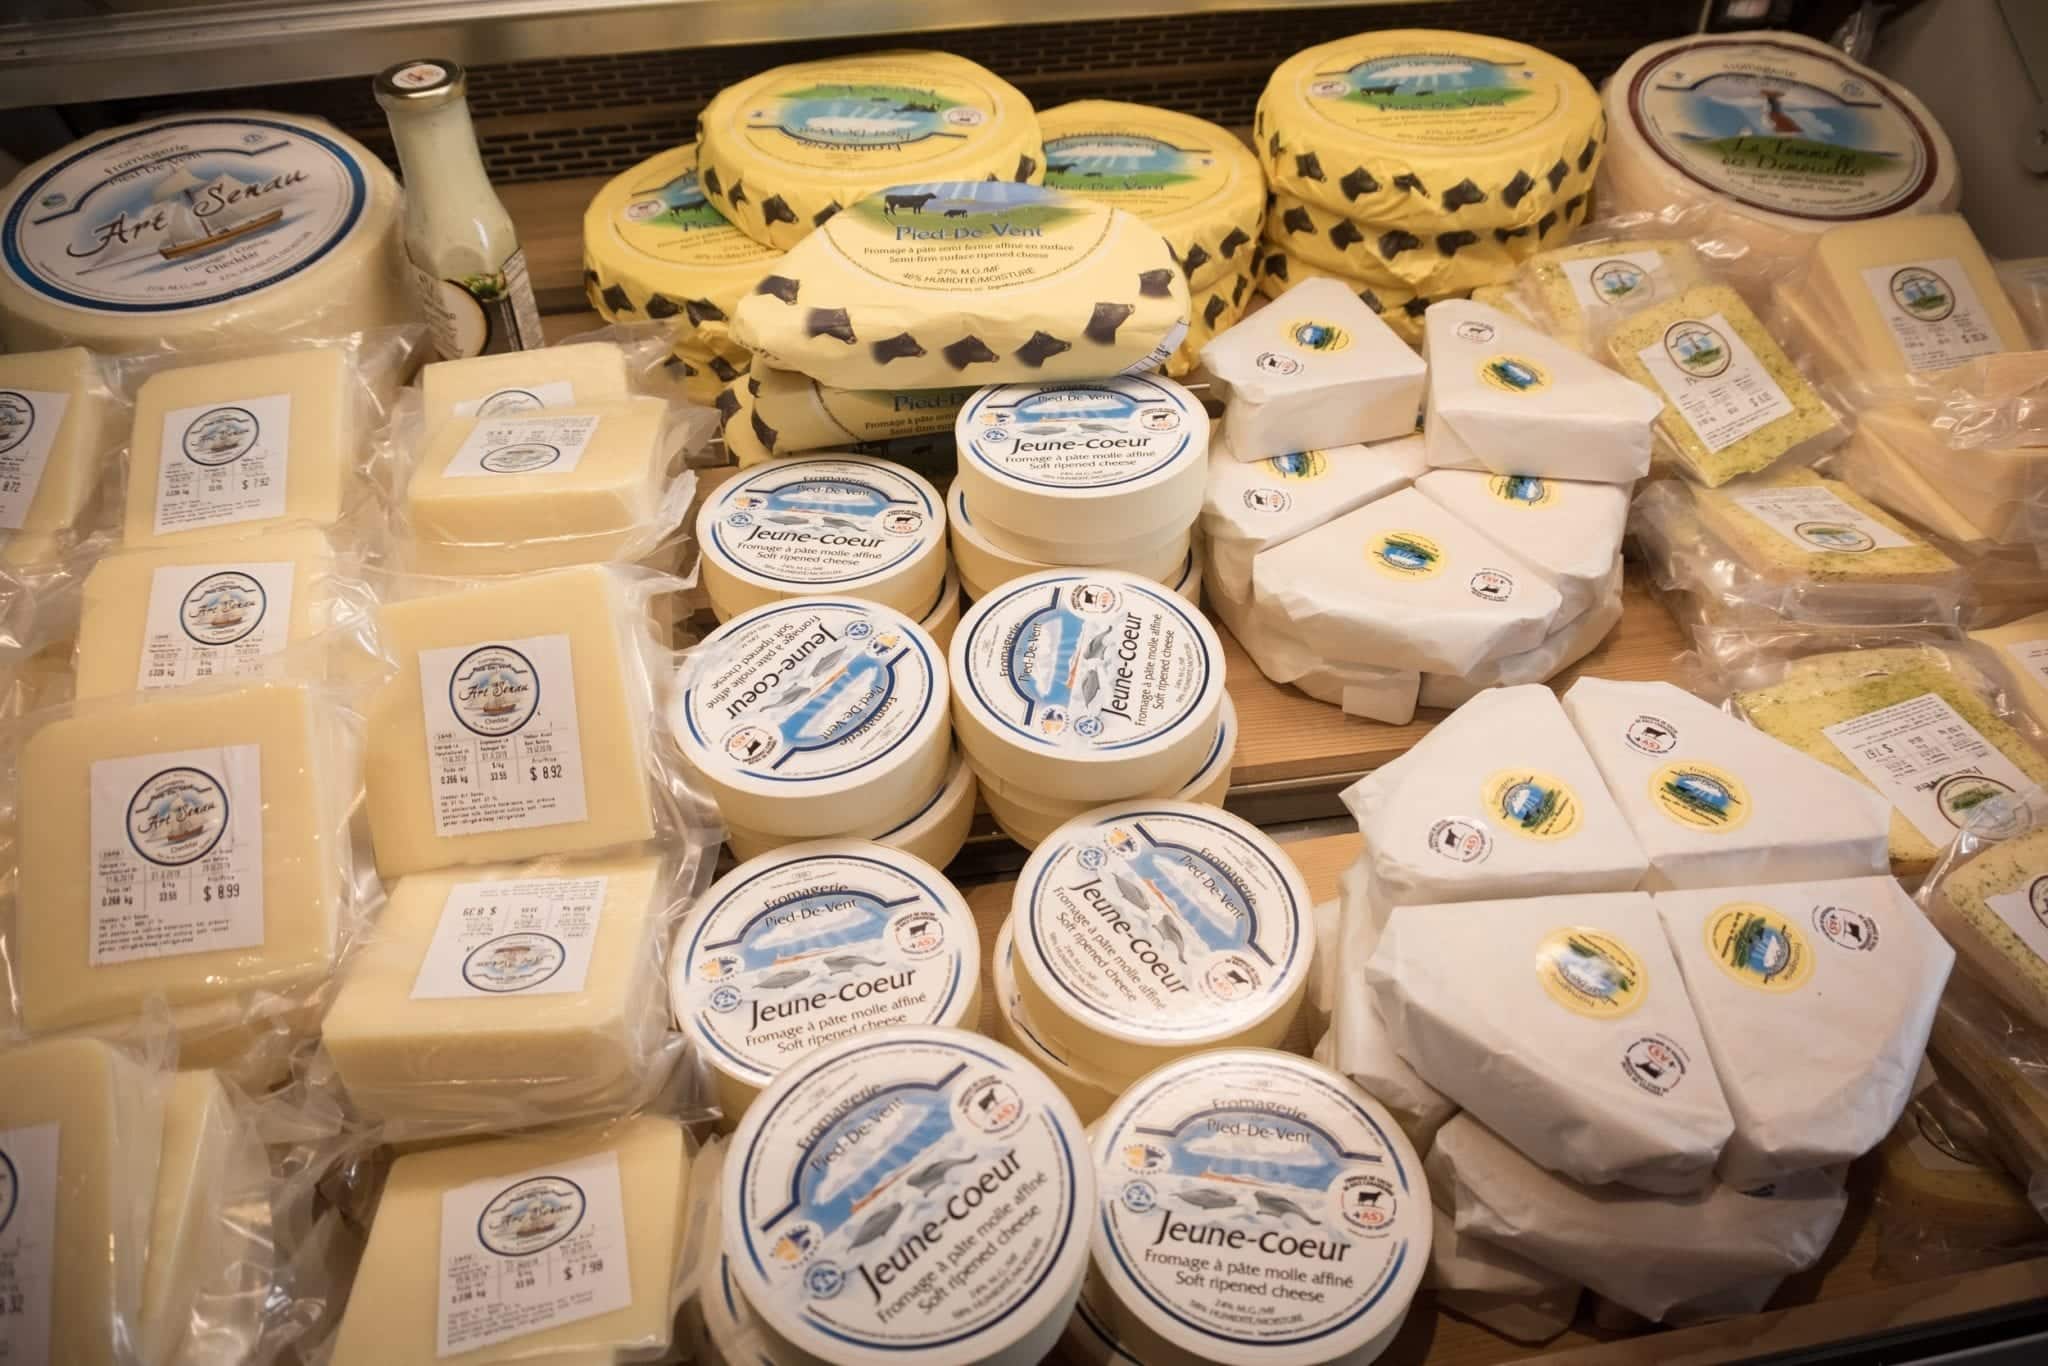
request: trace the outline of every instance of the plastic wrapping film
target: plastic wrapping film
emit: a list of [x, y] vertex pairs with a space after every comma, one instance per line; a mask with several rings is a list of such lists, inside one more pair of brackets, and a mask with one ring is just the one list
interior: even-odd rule
[[4, 736], [13, 845], [6, 951], [13, 1029], [33, 1037], [76, 1031], [112, 1038], [132, 1033], [146, 1000], [165, 1001], [185, 1065], [222, 1067], [254, 1086], [277, 1076], [291, 1041], [312, 1031], [341, 947], [360, 930], [368, 904], [350, 828], [361, 790], [362, 687], [281, 680], [219, 682], [63, 704], [15, 722]]
[[2048, 256], [2007, 260], [1999, 263], [1996, 268], [2001, 282], [2027, 329], [2032, 345], [2038, 348], [2048, 348]]
[[1967, 967], [1959, 971], [1935, 1015], [1930, 1056], [1943, 1085], [1982, 1119], [1988, 1140], [1987, 1151], [2022, 1188], [2035, 1214], [2048, 1221], [2048, 1032], [2012, 1010]]
[[1874, 1197], [1878, 1270], [1887, 1276], [1911, 1280], [1963, 1272], [2044, 1255], [2048, 1250], [2048, 1224], [2027, 1200], [2025, 1188], [2001, 1166], [1988, 1122], [1957, 1089], [1940, 1080], [1917, 1095], [1880, 1151], [1883, 1172]]
[[1649, 214], [1626, 218], [1606, 218], [1585, 224], [1567, 245], [1553, 245], [1525, 259], [1507, 287], [1516, 305], [1558, 340], [1592, 355], [1605, 357], [1605, 336], [1617, 325], [1646, 307], [1674, 298], [1707, 277], [1709, 256], [1719, 261], [1741, 254], [1741, 248], [1719, 243], [1694, 244], [1683, 227]]
[[1954, 945], [1974, 982], [1985, 985], [2034, 1027], [2048, 1032], [2048, 929], [2044, 929], [2044, 915], [2048, 915], [2048, 789], [2029, 786], [1979, 806], [1923, 881], [1917, 895], [1919, 904]]

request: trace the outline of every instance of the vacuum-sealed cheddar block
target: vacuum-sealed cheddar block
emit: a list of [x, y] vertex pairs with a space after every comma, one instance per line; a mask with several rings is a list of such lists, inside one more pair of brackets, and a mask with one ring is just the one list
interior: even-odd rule
[[1820, 583], [1959, 589], [1960, 568], [1955, 562], [1849, 486], [1804, 468], [1774, 470], [1761, 478], [1693, 494], [1701, 519], [1751, 571], [1767, 579], [1794, 579]]
[[[2048, 444], [2024, 444], [2026, 433], [2015, 433], [2016, 440], [1954, 445], [1959, 433], [1930, 423], [1924, 415], [1904, 408], [1882, 408], [1861, 415], [1858, 440], [1880, 448], [1930, 482], [1944, 500], [1975, 529], [1958, 540], [1988, 539], [1999, 544], [2022, 544], [2048, 539]], [[1983, 364], [1987, 379], [2010, 364], [2030, 360], [2038, 362], [2033, 372], [2037, 377], [2048, 364], [2048, 353], [2034, 352]], [[1984, 397], [2010, 408], [2016, 396], [1993, 390]], [[1906, 510], [1918, 520], [1917, 502]]]
[[143, 1342], [147, 1360], [160, 1363], [186, 1359], [175, 1355], [192, 1327], [195, 1307], [203, 1296], [207, 1347], [226, 1351], [230, 1341], [252, 1348], [258, 1327], [259, 1310], [250, 1295], [234, 1293], [248, 1283], [250, 1257], [261, 1257], [264, 1249], [235, 1225], [235, 1204], [264, 1192], [270, 1175], [267, 1155], [255, 1130], [238, 1116], [232, 1095], [213, 1071], [178, 1072], [168, 1088], [156, 1198], [153, 1208], [143, 1293]]
[[1972, 638], [1995, 653], [1999, 662], [2019, 685], [2019, 699], [2038, 725], [2048, 733], [2048, 612], [2040, 612], [2020, 620], [1972, 632]]
[[422, 368], [419, 380], [428, 427], [454, 417], [490, 418], [625, 398], [631, 395], [624, 349], [615, 343], [593, 342], [435, 362]]
[[166, 688], [200, 681], [274, 673], [282, 663], [278, 656], [333, 623], [336, 603], [336, 556], [329, 538], [318, 528], [299, 527], [110, 555], [98, 561], [85, 580], [77, 656], [77, 693], [87, 698]]
[[131, 439], [124, 541], [130, 546], [174, 544], [284, 521], [329, 525], [340, 519], [364, 434], [359, 389], [346, 352], [339, 347], [317, 347], [163, 370], [143, 382], [137, 394]]
[[356, 1105], [386, 1120], [487, 1119], [591, 1109], [609, 1097], [622, 1103], [664, 1031], [657, 931], [662, 913], [658, 859], [639, 857], [414, 873], [394, 883], [373, 935], [354, 953], [322, 1027], [323, 1044]]
[[227, 1002], [243, 993], [289, 994], [321, 981], [331, 969], [349, 854], [338, 838], [355, 779], [343, 761], [336, 720], [315, 692], [301, 684], [259, 683], [84, 704], [30, 734], [20, 752], [21, 809], [20, 882], [15, 950], [23, 1021], [32, 1034], [136, 1015], [150, 997], [162, 997], [175, 1009]]
[[1828, 298], [1838, 316], [1848, 319], [1847, 342], [1861, 368], [1881, 372], [1924, 372], [1945, 370], [1983, 355], [2028, 348], [2025, 330], [1984, 250], [1960, 214], [1927, 214], [1892, 220], [1872, 219], [1832, 228], [1815, 243], [1812, 266], [1820, 294]]
[[0, 1359], [32, 1366], [129, 1366], [139, 1321], [145, 1253], [156, 1186], [164, 1107], [161, 1080], [127, 1055], [99, 1041], [71, 1038], [0, 1051], [0, 1212], [0, 1306]]
[[406, 490], [405, 505], [414, 569], [426, 573], [463, 576], [519, 573], [615, 558], [648, 533], [660, 504], [667, 456], [662, 443], [668, 406], [653, 398], [630, 398], [490, 416], [453, 417], [433, 428]]
[[622, 573], [599, 566], [582, 566], [388, 604], [379, 613], [380, 639], [398, 667], [370, 704], [366, 777], [369, 820], [379, 871], [388, 878], [449, 865], [523, 860], [645, 841], [655, 833], [647, 763], [653, 692], [639, 648], [648, 624]]
[[458, 1145], [401, 1157], [391, 1168], [335, 1342], [332, 1366], [393, 1366], [452, 1358], [470, 1366], [533, 1361], [587, 1363], [662, 1355], [672, 1337], [671, 1279], [684, 1240], [691, 1149], [681, 1124], [666, 1117], [644, 1116], [612, 1125]]
[[82, 348], [0, 355], [0, 559], [12, 564], [32, 563], [55, 554], [63, 535], [76, 527], [101, 480], [101, 458], [110, 440], [114, 403], [92, 355]]

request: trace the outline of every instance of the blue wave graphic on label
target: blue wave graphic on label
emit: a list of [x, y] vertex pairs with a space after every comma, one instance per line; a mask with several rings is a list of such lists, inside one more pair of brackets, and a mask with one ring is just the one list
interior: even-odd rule
[[909, 646], [899, 634], [864, 619], [848, 624], [844, 639], [831, 642], [829, 648], [806, 659], [800, 676], [782, 681], [777, 696], [753, 720], [726, 735], [726, 753], [740, 763], [759, 763], [771, 770], [780, 769], [798, 755], [831, 748], [881, 714], [897, 690], [896, 671], [909, 656]]
[[1125, 719], [1132, 684], [1131, 669], [1120, 648], [1123, 628], [1135, 619], [1117, 612], [1118, 592], [1105, 585], [1082, 584], [1070, 590], [1061, 585], [1048, 588], [1046, 604], [1028, 614], [1020, 623], [1006, 652], [1006, 684], [1024, 704], [1022, 724], [1040, 737], [1070, 748], [1089, 748], [1102, 741], [1115, 723]]

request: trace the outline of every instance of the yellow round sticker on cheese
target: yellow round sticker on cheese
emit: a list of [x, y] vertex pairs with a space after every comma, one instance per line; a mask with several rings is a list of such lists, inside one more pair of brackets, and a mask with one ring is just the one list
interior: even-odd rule
[[1547, 372], [1535, 362], [1521, 356], [1503, 353], [1489, 358], [1480, 365], [1478, 373], [1483, 383], [1496, 390], [1514, 395], [1539, 393], [1550, 387], [1550, 378]]
[[1810, 979], [1813, 969], [1813, 953], [1802, 931], [1774, 909], [1762, 904], [1735, 902], [1717, 909], [1706, 924], [1706, 946], [1724, 972], [1739, 982], [1759, 990], [1782, 993], [1797, 990]]
[[1329, 459], [1322, 450], [1307, 450], [1270, 457], [1263, 461], [1275, 478], [1290, 481], [1311, 481], [1322, 477], [1329, 471]]
[[1445, 566], [1445, 555], [1440, 543], [1420, 533], [1396, 529], [1376, 536], [1367, 543], [1366, 557], [1373, 566], [1391, 577], [1405, 579], [1427, 579], [1441, 573]]
[[1517, 769], [1500, 772], [1488, 779], [1481, 792], [1487, 814], [1498, 825], [1526, 838], [1545, 841], [1568, 837], [1579, 829], [1583, 816], [1582, 806], [1570, 788], [1553, 775], [1537, 770]]
[[1561, 488], [1556, 481], [1534, 476], [1518, 475], [1495, 475], [1488, 480], [1488, 489], [1491, 496], [1514, 507], [1531, 510], [1556, 508], [1562, 500]]
[[1352, 340], [1350, 332], [1341, 326], [1313, 318], [1298, 320], [1286, 328], [1283, 335], [1296, 347], [1302, 350], [1323, 353], [1332, 353], [1347, 350]]
[[1752, 806], [1745, 784], [1724, 769], [1696, 761], [1683, 761], [1664, 765], [1653, 774], [1649, 784], [1649, 797], [1653, 806], [1672, 821], [1687, 828], [1712, 831], [1733, 831], [1746, 823]]
[[1538, 945], [1535, 965], [1539, 980], [1552, 999], [1572, 1012], [1594, 1019], [1614, 1019], [1628, 1015], [1641, 1005], [1647, 993], [1647, 974], [1639, 957], [1623, 943], [1607, 933], [1581, 926], [1553, 930]]

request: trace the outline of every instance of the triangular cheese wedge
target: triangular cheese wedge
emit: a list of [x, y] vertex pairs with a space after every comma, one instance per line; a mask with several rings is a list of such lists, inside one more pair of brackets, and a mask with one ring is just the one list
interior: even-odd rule
[[1332, 656], [1377, 667], [1463, 674], [1492, 658], [1537, 647], [1559, 616], [1560, 595], [1533, 567], [1416, 490], [1401, 490], [1258, 555], [1253, 568], [1253, 603]]
[[1485, 691], [1443, 721], [1408, 752], [1358, 781], [1342, 795], [1364, 834], [1369, 870], [1369, 898], [1377, 907], [1578, 892], [1628, 891], [1639, 885], [1648, 861], [1550, 689], [1533, 685]]
[[1546, 682], [1596, 649], [1621, 620], [1624, 609], [1622, 595], [1623, 567], [1617, 562], [1607, 583], [1597, 591], [1593, 605], [1580, 616], [1553, 629], [1537, 648], [1495, 660], [1465, 675], [1423, 674], [1418, 694], [1418, 705], [1447, 709], [1459, 707], [1486, 688]]
[[1256, 667], [1272, 682], [1293, 685], [1312, 698], [1342, 708], [1346, 714], [1396, 725], [1405, 724], [1413, 718], [1421, 677], [1416, 670], [1385, 669], [1334, 660], [1297, 637], [1284, 623], [1229, 596], [1213, 577], [1207, 581], [1209, 612], [1227, 628]]
[[1437, 469], [1416, 480], [1417, 489], [1499, 543], [1512, 548], [1558, 589], [1561, 597], [1560, 621], [1574, 620], [1590, 608], [1618, 565], [1630, 501], [1627, 486], [1455, 469]]
[[1262, 550], [1288, 540], [1412, 483], [1425, 469], [1422, 438], [1410, 436], [1387, 442], [1304, 451], [1253, 461], [1240, 461], [1223, 441], [1211, 448], [1209, 479], [1200, 523], [1207, 537], [1208, 575], [1231, 597], [1242, 602], [1250, 599], [1253, 558]]
[[1669, 683], [1581, 678], [1564, 695], [1563, 706], [1650, 860], [1649, 889], [1855, 877], [1888, 872], [1889, 806], [1866, 786]]
[[1397, 908], [1364, 970], [1393, 1046], [1420, 1076], [1539, 1165], [1589, 1185], [1618, 1183], [1663, 1194], [1685, 1194], [1705, 1187], [1734, 1127], [1708, 1048], [1649, 895], [1634, 892]]
[[1721, 1179], [1742, 1189], [1793, 1173], [1853, 1160], [1876, 1146], [1897, 1121], [1911, 1095], [1938, 1001], [1954, 961], [1954, 952], [1890, 876], [1660, 893], [1654, 898], [1736, 1123], [1718, 1167]]
[[1429, 373], [1425, 434], [1431, 466], [1626, 484], [1648, 473], [1653, 425], [1663, 405], [1660, 396], [1507, 314], [1468, 300], [1447, 300], [1431, 306], [1424, 321]]

